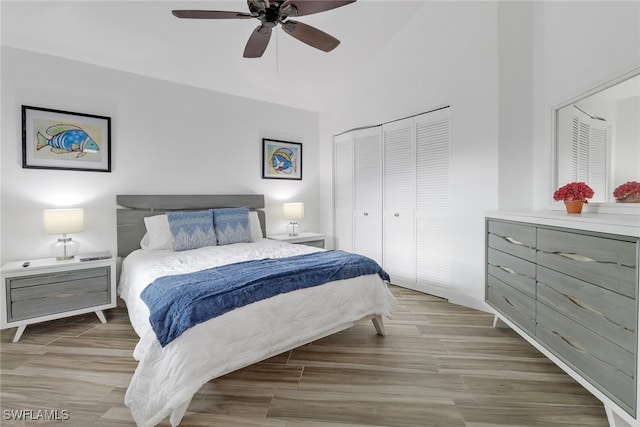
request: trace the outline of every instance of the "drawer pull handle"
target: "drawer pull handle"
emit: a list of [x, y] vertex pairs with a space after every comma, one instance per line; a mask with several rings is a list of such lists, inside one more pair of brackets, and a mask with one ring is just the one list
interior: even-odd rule
[[510, 274], [518, 274], [514, 270], [508, 267], [500, 266], [497, 267], [504, 271]]
[[503, 298], [506, 302], [506, 303], [515, 308], [519, 308], [516, 305], [511, 302], [508, 298], [503, 296]]
[[575, 261], [582, 262], [592, 262], [597, 261], [586, 256], [574, 253], [568, 253], [558, 252], [557, 254], [561, 256]]
[[607, 365], [617, 371], [621, 374], [626, 376], [633, 381], [634, 375], [627, 372], [622, 369], [618, 366], [613, 365], [611, 362], [603, 359], [590, 352], [577, 342], [575, 340], [565, 337], [556, 331], [550, 331], [564, 341], [570, 346], [576, 350], [587, 355], [592, 358], [602, 363]]
[[[627, 332], [635, 333], [634, 329], [617, 322], [611, 319], [601, 312], [575, 297], [558, 291], [557, 289], [553, 289], [565, 298], [571, 303], [581, 309], [588, 312], [596, 315], [600, 317], [611, 324]], [[552, 289], [554, 288], [546, 283], [540, 281], [537, 285], [542, 286]]]
[[586, 304], [574, 297], [564, 294], [563, 294], [569, 301], [578, 307], [593, 314], [597, 315], [608, 322], [626, 331], [630, 332], [635, 333], [635, 331], [625, 326], [610, 319], [602, 313]]
[[565, 297], [572, 303], [582, 309], [586, 311], [588, 311], [597, 315], [601, 317], [605, 317], [602, 313], [595, 309], [591, 307], [574, 297], [565, 294]]
[[567, 338], [559, 334], [558, 334], [562, 340], [575, 349], [583, 353], [587, 353], [585, 348], [575, 341], [569, 338]]
[[499, 265], [493, 265], [497, 268], [510, 274], [515, 275], [529, 279], [534, 280], [536, 279], [526, 274], [520, 273], [512, 269], [512, 268]]
[[504, 239], [511, 243], [516, 245], [525, 246], [524, 243], [521, 242], [511, 237], [504, 237]]
[[490, 234], [496, 237], [496, 238], [504, 240], [511, 244], [524, 247], [525, 248], [533, 249], [533, 247], [510, 236], [506, 236], [498, 234], [494, 232], [489, 232], [489, 235]]

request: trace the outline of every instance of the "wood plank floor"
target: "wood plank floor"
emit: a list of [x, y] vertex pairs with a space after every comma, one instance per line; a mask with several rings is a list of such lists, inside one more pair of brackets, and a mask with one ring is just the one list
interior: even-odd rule
[[[386, 321], [387, 337], [377, 336], [371, 322], [359, 324], [350, 329], [209, 382], [195, 395], [181, 426], [226, 426], [319, 427], [325, 426], [476, 427], [604, 427], [608, 425], [602, 404], [572, 379], [511, 330], [492, 328], [492, 316], [409, 290], [391, 287], [400, 304], [394, 319]], [[102, 325], [94, 314], [29, 326], [18, 343], [11, 343], [15, 328], [1, 332], [0, 371], [2, 426], [130, 426], [135, 425], [122, 400], [136, 364], [131, 356], [137, 337], [130, 326], [125, 308], [105, 312], [109, 323]], [[68, 411], [68, 421], [18, 421], [8, 419], [11, 411], [46, 410]]]

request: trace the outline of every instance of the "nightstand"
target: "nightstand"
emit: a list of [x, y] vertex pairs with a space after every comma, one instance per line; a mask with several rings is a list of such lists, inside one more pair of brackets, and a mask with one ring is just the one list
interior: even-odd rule
[[287, 234], [270, 235], [266, 237], [270, 239], [276, 240], [283, 241], [295, 244], [301, 244], [321, 248], [325, 248], [325, 235], [319, 233], [309, 232], [301, 232], [296, 236], [290, 236]]
[[13, 342], [17, 342], [21, 337], [27, 325], [91, 312], [95, 312], [101, 322], [106, 324], [106, 318], [101, 310], [116, 307], [116, 297], [115, 258], [85, 261], [81, 261], [77, 257], [71, 260], [59, 261], [54, 258], [30, 260], [28, 266], [23, 266], [26, 261], [9, 262], [2, 267], [1, 274], [4, 289], [0, 289], [0, 330], [18, 326]]

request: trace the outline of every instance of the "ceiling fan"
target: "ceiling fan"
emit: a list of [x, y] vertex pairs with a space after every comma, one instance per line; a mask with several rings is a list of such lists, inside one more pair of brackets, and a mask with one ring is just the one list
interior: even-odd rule
[[337, 47], [340, 41], [332, 36], [316, 28], [289, 18], [314, 14], [344, 6], [357, 0], [247, 0], [250, 13], [242, 12], [198, 10], [172, 10], [173, 15], [179, 18], [196, 19], [243, 19], [256, 18], [262, 22], [252, 33], [246, 44], [243, 56], [247, 58], [257, 58], [262, 56], [269, 42], [273, 28], [279, 23], [285, 32], [300, 41], [325, 52], [329, 52]]

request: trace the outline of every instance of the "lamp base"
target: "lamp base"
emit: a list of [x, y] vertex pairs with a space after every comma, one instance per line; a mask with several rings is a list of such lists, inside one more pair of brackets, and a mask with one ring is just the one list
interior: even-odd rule
[[70, 238], [60, 238], [50, 246], [52, 255], [55, 256], [56, 260], [68, 260], [73, 259], [78, 252], [79, 248], [79, 244]]
[[297, 237], [298, 235], [298, 223], [296, 222], [290, 222], [288, 226], [289, 236], [292, 237]]

